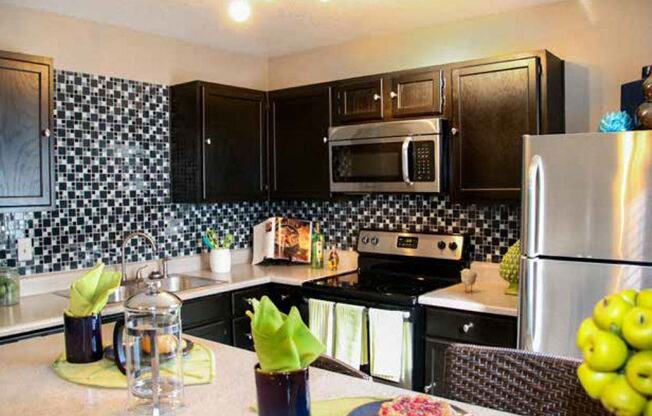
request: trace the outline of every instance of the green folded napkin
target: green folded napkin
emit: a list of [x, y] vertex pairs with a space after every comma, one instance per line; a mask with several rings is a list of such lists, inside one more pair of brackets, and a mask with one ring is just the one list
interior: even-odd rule
[[[78, 384], [96, 387], [123, 389], [127, 388], [127, 377], [120, 372], [113, 360], [103, 358], [96, 362], [84, 364], [73, 364], [66, 361], [65, 353], [61, 353], [52, 365], [54, 371], [60, 378]], [[184, 385], [190, 385], [209, 384], [213, 382], [215, 376], [214, 351], [195, 341], [193, 348], [183, 359], [183, 367]], [[170, 371], [163, 365], [161, 372], [166, 375]]]
[[325, 347], [310, 331], [303, 321], [297, 308], [293, 306], [288, 315], [281, 313], [266, 295], [260, 301], [254, 300], [253, 304], [254, 312], [246, 312], [250, 318], [255, 350], [258, 357], [261, 370], [265, 372], [281, 372], [294, 371], [306, 368], [324, 351]]
[[81, 317], [99, 314], [106, 304], [110, 295], [120, 286], [121, 280], [121, 273], [110, 271], [104, 271], [105, 264], [99, 262], [96, 266], [74, 282], [72, 284], [70, 290], [70, 305], [65, 311], [66, 315], [73, 317]]

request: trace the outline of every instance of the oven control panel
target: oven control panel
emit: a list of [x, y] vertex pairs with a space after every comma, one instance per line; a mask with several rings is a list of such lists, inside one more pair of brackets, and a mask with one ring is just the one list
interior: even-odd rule
[[432, 234], [382, 231], [362, 230], [359, 235], [357, 247], [357, 251], [361, 253], [366, 253], [396, 255], [421, 257], [438, 259], [453, 260], [461, 260], [463, 256], [465, 241], [463, 235]]

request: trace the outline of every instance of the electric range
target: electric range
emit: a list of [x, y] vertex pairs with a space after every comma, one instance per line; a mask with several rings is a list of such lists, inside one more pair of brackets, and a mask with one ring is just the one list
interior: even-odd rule
[[412, 369], [399, 383], [393, 383], [380, 379], [379, 381], [419, 391], [423, 388], [424, 352], [424, 308], [418, 304], [419, 296], [434, 290], [451, 286], [460, 282], [460, 271], [468, 265], [468, 242], [464, 235], [458, 235], [361, 230], [358, 237], [357, 250], [359, 254], [357, 272], [324, 278], [304, 283], [301, 288], [306, 299], [316, 299], [363, 306], [370, 308], [403, 311], [405, 321], [410, 322]]

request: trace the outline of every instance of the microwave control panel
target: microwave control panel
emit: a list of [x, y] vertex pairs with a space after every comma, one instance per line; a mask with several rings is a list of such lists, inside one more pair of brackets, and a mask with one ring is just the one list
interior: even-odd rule
[[432, 141], [418, 141], [413, 143], [413, 157], [414, 162], [413, 167], [413, 175], [414, 181], [423, 182], [435, 181], [435, 168], [436, 170], [434, 154], [435, 150], [434, 147], [435, 143]]

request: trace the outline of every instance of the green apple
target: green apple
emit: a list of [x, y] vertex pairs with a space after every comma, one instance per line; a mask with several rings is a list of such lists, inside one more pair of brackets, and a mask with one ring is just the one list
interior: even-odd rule
[[577, 370], [577, 374], [581, 385], [589, 396], [594, 399], [599, 399], [605, 387], [618, 376], [618, 373], [612, 372], [603, 372], [593, 371], [586, 363], [582, 363]]
[[649, 289], [642, 289], [639, 293], [637, 297], [637, 306], [643, 307], [652, 309], [652, 288], [647, 288]]
[[619, 333], [621, 328], [623, 317], [628, 310], [633, 306], [618, 295], [610, 295], [601, 299], [595, 306], [593, 310], [593, 318], [597, 326], [601, 329], [614, 332]]
[[635, 289], [625, 289], [618, 293], [619, 296], [628, 303], [633, 306], [635, 306], [638, 293]]
[[647, 405], [646, 406], [644, 411], [643, 416], [652, 416], [652, 401], [648, 401]]
[[608, 372], [615, 371], [622, 367], [628, 357], [628, 348], [624, 341], [618, 336], [610, 332], [602, 330], [598, 330], [589, 336], [582, 351], [584, 360], [590, 367], [593, 371]]
[[582, 351], [590, 335], [599, 330], [595, 323], [591, 317], [584, 319], [579, 327], [577, 332], [576, 343], [577, 347]]
[[629, 345], [637, 349], [652, 349], [652, 309], [649, 309], [637, 306], [631, 309], [626, 313], [622, 323], [622, 335]]
[[619, 375], [604, 387], [601, 397], [601, 401], [604, 407], [610, 412], [618, 416], [636, 416], [641, 415], [645, 408], [647, 401], [645, 397], [639, 393], [629, 385], [624, 375]]
[[652, 395], [652, 351], [640, 351], [631, 356], [626, 364], [625, 371], [626, 379], [632, 387], [640, 393], [646, 395]]

